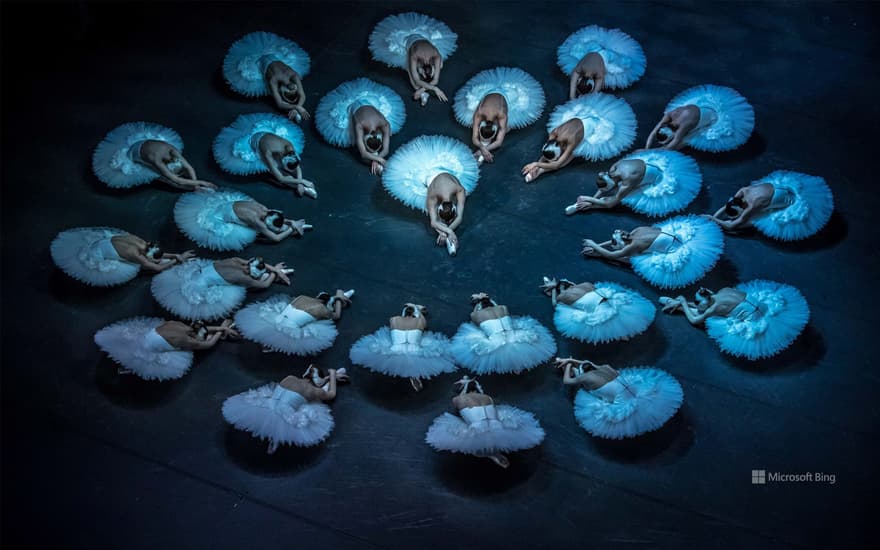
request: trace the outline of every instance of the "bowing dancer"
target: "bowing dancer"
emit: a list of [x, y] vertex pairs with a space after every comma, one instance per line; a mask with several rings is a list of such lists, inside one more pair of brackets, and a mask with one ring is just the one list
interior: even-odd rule
[[583, 95], [600, 92], [604, 89], [623, 89], [633, 84], [643, 76], [646, 68], [646, 57], [639, 43], [619, 29], [608, 29], [592, 25], [580, 29], [568, 37], [557, 49], [557, 61], [560, 68], [569, 78], [569, 98], [574, 99]]

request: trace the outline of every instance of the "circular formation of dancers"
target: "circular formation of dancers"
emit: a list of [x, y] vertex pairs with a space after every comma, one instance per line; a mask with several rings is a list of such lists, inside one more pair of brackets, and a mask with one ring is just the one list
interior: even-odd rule
[[[556, 51], [559, 67], [569, 78], [569, 98], [550, 112], [546, 140], [536, 160], [522, 166], [526, 184], [579, 158], [594, 162], [625, 155], [596, 178], [597, 189], [564, 208], [566, 216], [623, 207], [661, 221], [613, 231], [609, 238], [583, 239], [582, 256], [627, 266], [660, 290], [685, 287], [701, 280], [723, 255], [725, 235], [751, 227], [771, 239], [789, 241], [810, 238], [827, 223], [833, 210], [832, 192], [821, 177], [781, 169], [742, 188], [713, 214], [682, 213], [700, 192], [702, 176], [697, 162], [681, 150], [728, 151], [744, 145], [754, 129], [754, 111], [745, 98], [730, 87], [703, 84], [674, 96], [640, 150], [626, 153], [636, 140], [636, 116], [627, 101], [613, 94], [643, 77], [648, 59], [638, 42], [622, 31], [591, 25], [568, 36]], [[167, 381], [183, 377], [193, 365], [194, 353], [230, 339], [244, 339], [260, 345], [265, 352], [312, 357], [331, 347], [338, 334], [335, 322], [354, 304], [355, 289], [313, 290], [298, 296], [279, 294], [243, 306], [249, 291], [291, 284], [292, 267], [258, 257], [198, 258], [193, 251], [165, 252], [159, 244], [113, 227], [79, 227], [60, 232], [49, 247], [57, 268], [84, 284], [102, 287], [123, 285], [144, 270], [152, 273], [151, 293], [162, 307], [182, 321], [140, 317], [115, 322], [96, 332], [94, 342], [124, 371], [148, 380]], [[534, 124], [543, 116], [547, 99], [540, 83], [521, 68], [501, 66], [478, 72], [451, 96], [453, 118], [472, 131], [470, 144], [444, 135], [422, 135], [392, 150], [391, 138], [407, 123], [406, 100], [389, 87], [362, 77], [340, 83], [321, 99], [314, 112], [314, 126], [327, 144], [354, 149], [392, 197], [427, 215], [437, 243], [454, 256], [464, 249], [456, 232], [485, 165], [493, 163], [508, 133]], [[349, 352], [350, 363], [383, 375], [408, 379], [415, 392], [430, 378], [462, 369], [476, 375], [515, 374], [549, 364], [560, 370], [563, 384], [578, 387], [573, 409], [576, 422], [592, 436], [612, 439], [633, 438], [662, 427], [679, 409], [685, 395], [673, 375], [652, 366], [614, 367], [582, 359], [556, 357], [557, 344], [551, 331], [529, 315], [515, 315], [484, 291], [470, 295], [472, 310], [452, 337], [428, 330], [428, 307], [405, 302], [384, 325], [357, 340]], [[172, 128], [134, 121], [112, 129], [96, 147], [91, 161], [96, 178], [111, 188], [129, 188], [160, 180], [184, 192], [173, 208], [173, 218], [181, 233], [204, 250], [241, 252], [257, 240], [276, 243], [289, 238], [304, 238], [311, 225], [235, 191], [201, 179], [183, 155], [184, 141]], [[303, 82], [312, 67], [309, 55], [293, 40], [267, 32], [254, 32], [233, 43], [221, 65], [230, 88], [247, 97], [268, 96], [280, 113], [243, 114], [218, 132], [212, 154], [224, 172], [264, 180], [316, 200], [319, 187], [304, 176], [305, 125], [311, 119]], [[658, 298], [662, 313], [682, 313], [694, 326], [702, 326], [725, 354], [754, 360], [773, 356], [792, 344], [810, 320], [807, 301], [796, 288], [774, 281], [756, 280], [713, 291], [701, 287], [692, 299], [679, 295]], [[330, 406], [340, 384], [349, 381], [348, 368], [322, 370], [314, 363], [304, 372], [227, 398], [221, 413], [231, 425], [267, 442], [270, 454], [282, 445], [309, 446], [324, 442], [335, 426]], [[443, 413], [426, 430], [425, 441], [435, 449], [487, 458], [506, 468], [509, 453], [538, 446], [546, 435], [534, 413], [494, 402], [478, 379], [463, 375], [452, 403], [455, 413]], [[591, 344], [626, 341], [649, 329], [658, 306], [637, 292], [614, 282], [545, 277], [538, 288], [552, 300], [554, 327], [562, 336]], [[406, 71], [416, 104], [451, 98], [439, 87], [443, 66], [457, 49], [458, 35], [443, 22], [416, 12], [383, 18], [370, 35], [368, 46], [374, 60]]]

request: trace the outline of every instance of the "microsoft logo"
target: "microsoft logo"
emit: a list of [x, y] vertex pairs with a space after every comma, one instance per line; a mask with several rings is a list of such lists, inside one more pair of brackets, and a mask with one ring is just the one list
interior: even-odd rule
[[766, 470], [751, 470], [751, 478], [752, 484], [766, 484]]

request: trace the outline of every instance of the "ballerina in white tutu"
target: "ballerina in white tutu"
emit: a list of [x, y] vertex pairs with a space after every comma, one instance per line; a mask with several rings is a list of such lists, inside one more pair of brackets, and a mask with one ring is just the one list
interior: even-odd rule
[[238, 311], [235, 316], [236, 324], [244, 338], [260, 344], [264, 347], [264, 352], [275, 351], [291, 355], [313, 355], [330, 347], [339, 333], [334, 323], [341, 317], [342, 309], [350, 305], [354, 290], [345, 291], [338, 289], [334, 296], [322, 291], [315, 297], [300, 295], [293, 298], [285, 294], [275, 295], [265, 301], [252, 303]]
[[744, 97], [732, 88], [714, 85], [703, 85], [691, 88], [678, 95], [667, 105], [665, 114], [649, 135], [645, 147], [648, 149], [656, 147], [672, 150], [680, 149], [686, 145], [701, 151], [718, 152], [733, 150], [744, 144], [749, 138], [754, 128], [754, 110]]
[[532, 369], [553, 356], [556, 351], [556, 344], [551, 333], [534, 318], [526, 316], [510, 316], [507, 306], [497, 304], [487, 293], [479, 293], [471, 296], [471, 301], [474, 305], [469, 322], [461, 324], [452, 341], [451, 351], [456, 363], [469, 369], [478, 374], [503, 373], [517, 374], [524, 370]]
[[322, 98], [316, 112], [316, 126], [325, 140], [337, 147], [348, 147], [355, 145], [364, 161], [369, 164], [373, 175], [380, 175], [384, 169], [390, 146], [390, 136], [402, 130], [406, 117], [404, 103], [398, 94], [388, 87], [365, 78], [359, 78], [342, 84]]
[[465, 376], [454, 384], [461, 386], [461, 392], [452, 399], [457, 415], [446, 413], [436, 418], [427, 431], [425, 440], [430, 446], [439, 451], [447, 451], [466, 454], [489, 459], [502, 468], [509, 467], [509, 461], [505, 454], [538, 446], [544, 439], [545, 433], [534, 414], [508, 405], [496, 405], [491, 396], [485, 394], [482, 387], [477, 380]]
[[557, 107], [550, 115], [547, 128], [549, 136], [542, 149], [542, 154], [538, 161], [525, 165], [522, 170], [526, 183], [532, 182], [545, 173], [560, 169], [569, 164], [574, 157], [580, 157], [591, 161], [604, 160], [618, 155], [630, 146], [635, 139], [637, 123], [633, 110], [625, 100], [607, 94], [597, 93], [577, 98]]
[[619, 29], [608, 29], [593, 25], [579, 29], [568, 37], [557, 49], [557, 63], [565, 74], [570, 75], [569, 98], [573, 99], [587, 94], [599, 92], [605, 88], [614, 89], [626, 88], [642, 77], [646, 68], [646, 57], [639, 43]]
[[559, 280], [544, 277], [544, 283], [540, 288], [550, 297], [555, 308], [554, 323], [558, 331], [568, 337], [595, 344], [619, 340], [626, 340], [645, 331], [653, 321], [655, 316], [655, 306], [635, 291], [614, 283], [604, 282], [576, 284], [564, 278]]
[[301, 79], [310, 72], [310, 57], [299, 45], [290, 40], [269, 32], [251, 32], [232, 44], [223, 62], [223, 74], [232, 89], [239, 93], [249, 97], [270, 95], [279, 109], [298, 122], [310, 117], [304, 106], [306, 95]]
[[242, 193], [227, 188], [216, 191], [193, 192], [182, 195], [174, 206], [174, 219], [181, 231], [190, 239], [202, 247], [220, 251], [233, 250], [241, 250], [261, 237], [271, 242], [279, 242], [291, 236], [302, 236], [306, 229], [313, 227], [302, 220], [294, 220], [286, 219], [281, 211], [270, 209]]
[[775, 171], [764, 178], [738, 190], [734, 196], [711, 217], [726, 231], [736, 231], [752, 226], [768, 237], [785, 241], [801, 240], [814, 235], [827, 224], [833, 211], [834, 203], [831, 191], [823, 178], [790, 171]]
[[400, 315], [390, 318], [388, 327], [382, 327], [374, 333], [360, 338], [352, 347], [350, 351], [351, 362], [386, 375], [408, 378], [415, 391], [420, 391], [423, 387], [421, 379], [428, 379], [440, 374], [457, 370], [449, 350], [450, 342], [446, 336], [439, 333], [427, 331], [426, 307], [418, 304], [406, 303]]
[[312, 198], [317, 198], [317, 192], [314, 183], [303, 178], [301, 163], [301, 157], [305, 143], [305, 138], [301, 129], [295, 124], [277, 114], [257, 113], [239, 116], [231, 125], [223, 128], [213, 143], [213, 151], [215, 159], [223, 170], [238, 175], [250, 175], [260, 173], [268, 173], [273, 183], [292, 189], [300, 196], [306, 195]]
[[447, 97], [438, 86], [440, 73], [446, 59], [457, 49], [457, 36], [445, 23], [414, 11], [386, 17], [376, 25], [369, 38], [369, 48], [374, 59], [392, 67], [405, 69], [414, 90], [413, 99], [420, 102], [423, 107], [429, 99], [429, 92], [433, 92], [441, 102], [447, 102]]
[[221, 260], [192, 259], [154, 276], [151, 285], [151, 292], [159, 304], [181, 318], [192, 320], [210, 320], [225, 317], [241, 305], [245, 298], [247, 289], [266, 289], [274, 283], [290, 284], [289, 274], [294, 273], [283, 262], [273, 265], [266, 264], [262, 258], [256, 257], [249, 260], [235, 257]]
[[462, 222], [466, 198], [476, 187], [479, 177], [479, 166], [467, 146], [457, 140], [444, 136], [421, 136], [400, 147], [390, 159], [383, 174], [382, 183], [391, 195], [411, 208], [422, 210], [428, 214], [432, 228], [437, 232], [437, 245], [446, 247], [449, 255], [455, 255], [459, 247], [458, 237], [455, 232]]
[[231, 320], [225, 320], [218, 326], [206, 326], [201, 323], [187, 324], [177, 321], [167, 321], [157, 318], [138, 317], [117, 322], [98, 331], [94, 337], [95, 343], [115, 362], [121, 366], [120, 374], [134, 374], [146, 380], [155, 380], [162, 381], [181, 378], [188, 372], [192, 364], [194, 350], [202, 350], [211, 348], [221, 340], [239, 337]]
[[555, 366], [563, 370], [563, 384], [581, 386], [575, 397], [574, 412], [575, 418], [582, 428], [594, 436], [616, 440], [635, 437], [660, 428], [677, 412], [683, 402], [683, 392], [680, 384], [673, 376], [662, 370], [650, 367], [634, 367], [615, 370], [609, 365], [597, 365], [589, 360], [563, 359], [557, 358]]
[[715, 292], [702, 288], [697, 292], [694, 302], [688, 302], [683, 296], [659, 298], [664, 312], [671, 313], [681, 311], [692, 325], [704, 324], [710, 337], [718, 343], [721, 350], [728, 354], [753, 360], [769, 357], [778, 353], [789, 346], [803, 330], [809, 321], [809, 306], [802, 294], [794, 287], [776, 282], [761, 280], [754, 280], [732, 288], [726, 287]]
[[612, 165], [608, 172], [600, 172], [596, 180], [598, 191], [592, 196], [579, 196], [576, 202], [565, 209], [566, 215], [603, 209], [611, 209], [622, 203], [638, 213], [654, 216], [664, 216], [685, 208], [696, 196], [700, 189], [702, 177], [697, 164], [692, 158], [675, 151], [657, 150], [644, 150], [631, 154]]
[[227, 398], [222, 407], [222, 413], [226, 421], [235, 427], [269, 443], [267, 454], [273, 454], [280, 445], [291, 445], [299, 447], [309, 447], [319, 444], [328, 437], [334, 426], [331, 409], [324, 403], [335, 399], [339, 383], [349, 381], [344, 369], [329, 369], [326, 376], [314, 365], [310, 365], [301, 378], [287, 376], [279, 383], [271, 383]]
[[120, 229], [104, 227], [86, 227], [66, 230], [59, 233], [50, 245], [50, 253], [54, 262], [64, 273], [77, 280], [91, 286], [109, 287], [123, 284], [135, 278], [142, 268], [152, 272], [161, 272], [195, 257], [194, 251], [186, 251], [180, 254], [163, 252], [157, 243], [147, 241]]
[[724, 247], [723, 233], [715, 223], [705, 217], [689, 215], [675, 217], [655, 225], [638, 227], [630, 231], [615, 230], [610, 240], [598, 244], [591, 239], [584, 239], [582, 252], [585, 257], [601, 258], [630, 265], [637, 274], [650, 283], [661, 288], [676, 288], [688, 285], [700, 279], [715, 265], [722, 255]]
[[142, 122], [125, 123], [111, 131], [97, 146], [92, 156], [92, 167], [97, 178], [111, 188], [129, 188], [146, 184], [158, 179], [178, 189], [188, 191], [199, 189], [210, 189], [217, 188], [215, 184], [198, 179], [195, 171], [189, 162], [182, 156], [183, 142], [178, 133], [171, 129], [157, 124]]
[[455, 96], [454, 111], [457, 120], [464, 126], [470, 125], [472, 132], [472, 143], [476, 148], [473, 156], [480, 162], [494, 162], [493, 152], [500, 148], [509, 130], [520, 129], [532, 124], [541, 116], [545, 103], [544, 93], [539, 83], [529, 74], [519, 68], [511, 67], [499, 67], [480, 72], [459, 89]]

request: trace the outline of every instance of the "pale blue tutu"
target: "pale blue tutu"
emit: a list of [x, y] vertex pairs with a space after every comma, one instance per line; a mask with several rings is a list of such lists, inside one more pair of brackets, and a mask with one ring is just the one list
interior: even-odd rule
[[453, 337], [450, 351], [458, 364], [478, 374], [501, 373], [516, 373], [536, 367], [553, 356], [556, 351], [556, 344], [551, 333], [535, 319], [527, 316], [509, 316], [510, 328], [503, 330], [484, 330], [471, 322], [463, 323]]
[[180, 136], [172, 129], [156, 124], [144, 122], [125, 123], [109, 132], [96, 148], [92, 158], [92, 167], [97, 178], [111, 188], [128, 188], [149, 183], [160, 177], [159, 173], [142, 163], [139, 158], [139, 148], [132, 148], [146, 140], [165, 141], [182, 152], [183, 142]]
[[265, 132], [274, 134], [291, 142], [297, 156], [301, 157], [305, 143], [305, 138], [303, 132], [297, 125], [280, 115], [268, 113], [242, 114], [229, 126], [223, 128], [213, 143], [213, 151], [215, 159], [223, 170], [236, 175], [249, 175], [270, 171], [262, 160], [258, 147], [258, 143], [252, 143], [252, 137], [256, 134]]
[[737, 289], [747, 294], [745, 301], [739, 305], [726, 317], [710, 317], [705, 320], [706, 329], [710, 337], [718, 343], [722, 351], [736, 357], [744, 357], [750, 360], [755, 360], [775, 355], [792, 344], [808, 323], [810, 314], [807, 302], [801, 293], [792, 286], [765, 280], [755, 280], [737, 285]]
[[653, 304], [636, 292], [618, 284], [607, 282], [595, 282], [596, 292], [589, 293], [571, 305], [558, 302], [555, 309], [554, 323], [558, 331], [565, 336], [594, 344], [620, 340], [626, 340], [645, 331], [654, 319], [656, 310]]
[[141, 269], [140, 265], [122, 259], [112, 245], [111, 237], [129, 234], [121, 229], [102, 227], [89, 227], [87, 228], [76, 228], [60, 232], [50, 245], [50, 254], [55, 264], [69, 276], [90, 286], [109, 287], [123, 284], [135, 278]]
[[226, 317], [244, 301], [246, 294], [246, 288], [228, 282], [218, 274], [213, 265], [214, 261], [206, 259], [192, 259], [166, 270], [154, 276], [151, 285], [152, 294], [159, 304], [179, 317], [190, 320], [212, 320]]
[[793, 200], [789, 206], [760, 214], [751, 222], [759, 231], [768, 237], [785, 241], [799, 240], [812, 236], [823, 228], [829, 220], [834, 208], [834, 202], [831, 190], [823, 178], [796, 172], [779, 170], [752, 184], [771, 183], [776, 188], [790, 192]]
[[426, 211], [427, 187], [437, 175], [444, 172], [455, 176], [468, 195], [476, 188], [479, 177], [479, 166], [467, 145], [450, 137], [435, 135], [433, 136], [420, 136], [398, 148], [388, 161], [382, 176], [382, 183], [386, 190], [395, 198], [411, 208]]
[[592, 52], [598, 53], [604, 61], [606, 72], [604, 83], [606, 87], [614, 89], [626, 88], [641, 78], [646, 70], [646, 57], [639, 43], [627, 34], [618, 29], [607, 29], [594, 25], [582, 28], [571, 35], [557, 48], [557, 61], [559, 66], [566, 75], [570, 75], [584, 56]]
[[270, 350], [287, 354], [304, 356], [316, 354], [332, 346], [338, 334], [334, 321], [326, 319], [318, 320], [313, 318], [303, 325], [295, 319], [283, 314], [294, 297], [284, 294], [275, 295], [264, 301], [251, 303], [237, 312], [235, 316], [235, 323], [244, 338], [260, 344]]
[[696, 161], [690, 157], [676, 151], [653, 149], [628, 154], [623, 160], [636, 159], [644, 161], [649, 167], [649, 173], [655, 170], [660, 176], [650, 183], [646, 182], [636, 188], [623, 199], [622, 203], [636, 212], [650, 216], [664, 216], [683, 209], [695, 199], [701, 187], [702, 176]]
[[447, 413], [437, 417], [427, 431], [425, 440], [430, 446], [439, 451], [447, 451], [479, 456], [487, 456], [504, 452], [511, 452], [535, 447], [543, 441], [545, 433], [534, 414], [508, 405], [492, 405], [497, 412], [498, 420], [469, 424], [459, 416]]
[[574, 407], [574, 415], [581, 427], [595, 436], [610, 439], [632, 438], [659, 428], [669, 420], [679, 409], [683, 401], [683, 391], [678, 381], [671, 375], [662, 370], [648, 367], [633, 367], [619, 370], [619, 375], [615, 380], [596, 390], [588, 391], [582, 388], [577, 392]]
[[523, 128], [539, 120], [545, 105], [545, 96], [542, 87], [531, 75], [521, 69], [513, 67], [498, 67], [480, 72], [457, 91], [454, 101], [454, 112], [458, 122], [467, 127], [472, 127], [474, 113], [485, 96], [491, 93], [497, 93], [503, 96], [507, 104], [508, 114], [508, 128], [513, 129]]
[[248, 195], [229, 189], [220, 189], [215, 191], [201, 191], [185, 193], [178, 200], [174, 208], [174, 218], [177, 225], [188, 238], [204, 248], [221, 251], [232, 250], [241, 250], [256, 240], [257, 232], [243, 223], [233, 211], [234, 202], [245, 201], [254, 201]]
[[389, 123], [392, 134], [399, 132], [402, 128], [406, 119], [404, 102], [398, 94], [388, 87], [365, 78], [359, 78], [340, 85], [322, 98], [315, 113], [315, 123], [318, 130], [327, 142], [338, 147], [348, 147], [354, 145], [355, 134], [351, 124], [354, 111], [361, 106], [370, 105], [382, 114]]
[[714, 111], [716, 118], [714, 122], [703, 124], [702, 118], [698, 128], [690, 132], [683, 142], [699, 151], [718, 152], [732, 150], [744, 144], [749, 138], [754, 128], [754, 110], [744, 97], [732, 88], [714, 85], [701, 85], [686, 90], [672, 99], [665, 109], [667, 113], [676, 108], [686, 105], [695, 105], [701, 109], [701, 113], [707, 109]]
[[370, 35], [369, 40], [369, 49], [374, 59], [392, 67], [407, 69], [408, 65], [408, 60], [407, 56], [409, 48], [416, 39], [423, 39], [429, 41], [438, 51], [442, 59], [446, 60], [457, 48], [457, 35], [447, 25], [440, 21], [425, 15], [413, 12], [408, 12], [387, 17], [378, 23]]
[[456, 371], [456, 366], [449, 350], [450, 342], [446, 336], [436, 332], [412, 330], [404, 332], [411, 333], [421, 333], [415, 341], [403, 342], [393, 342], [392, 331], [389, 327], [382, 327], [374, 333], [361, 338], [352, 346], [349, 357], [352, 363], [363, 366], [373, 371], [392, 376], [402, 377], [430, 378], [443, 373]]
[[556, 107], [550, 116], [547, 127], [548, 134], [564, 123], [575, 118], [580, 119], [584, 127], [584, 139], [575, 149], [574, 154], [591, 161], [604, 160], [618, 155], [630, 146], [635, 141], [637, 124], [635, 113], [626, 101], [611, 95], [602, 93], [596, 93], [579, 97]]
[[190, 370], [193, 360], [193, 352], [176, 349], [154, 332], [156, 328], [165, 323], [164, 319], [156, 318], [137, 317], [117, 322], [101, 329], [94, 336], [95, 343], [115, 362], [145, 380], [157, 380], [161, 381], [181, 378]]
[[297, 43], [273, 33], [257, 31], [246, 35], [232, 44], [223, 62], [223, 74], [230, 87], [237, 92], [250, 97], [267, 95], [271, 93], [266, 84], [265, 75], [268, 65], [275, 61], [281, 61], [299, 74], [300, 78], [304, 78], [310, 71], [310, 57]]
[[650, 283], [661, 288], [679, 288], [695, 282], [704, 276], [719, 261], [724, 249], [724, 240], [723, 233], [716, 223], [700, 216], [689, 215], [675, 217], [655, 225], [663, 232], [646, 252], [630, 258], [631, 265], [635, 272]]

